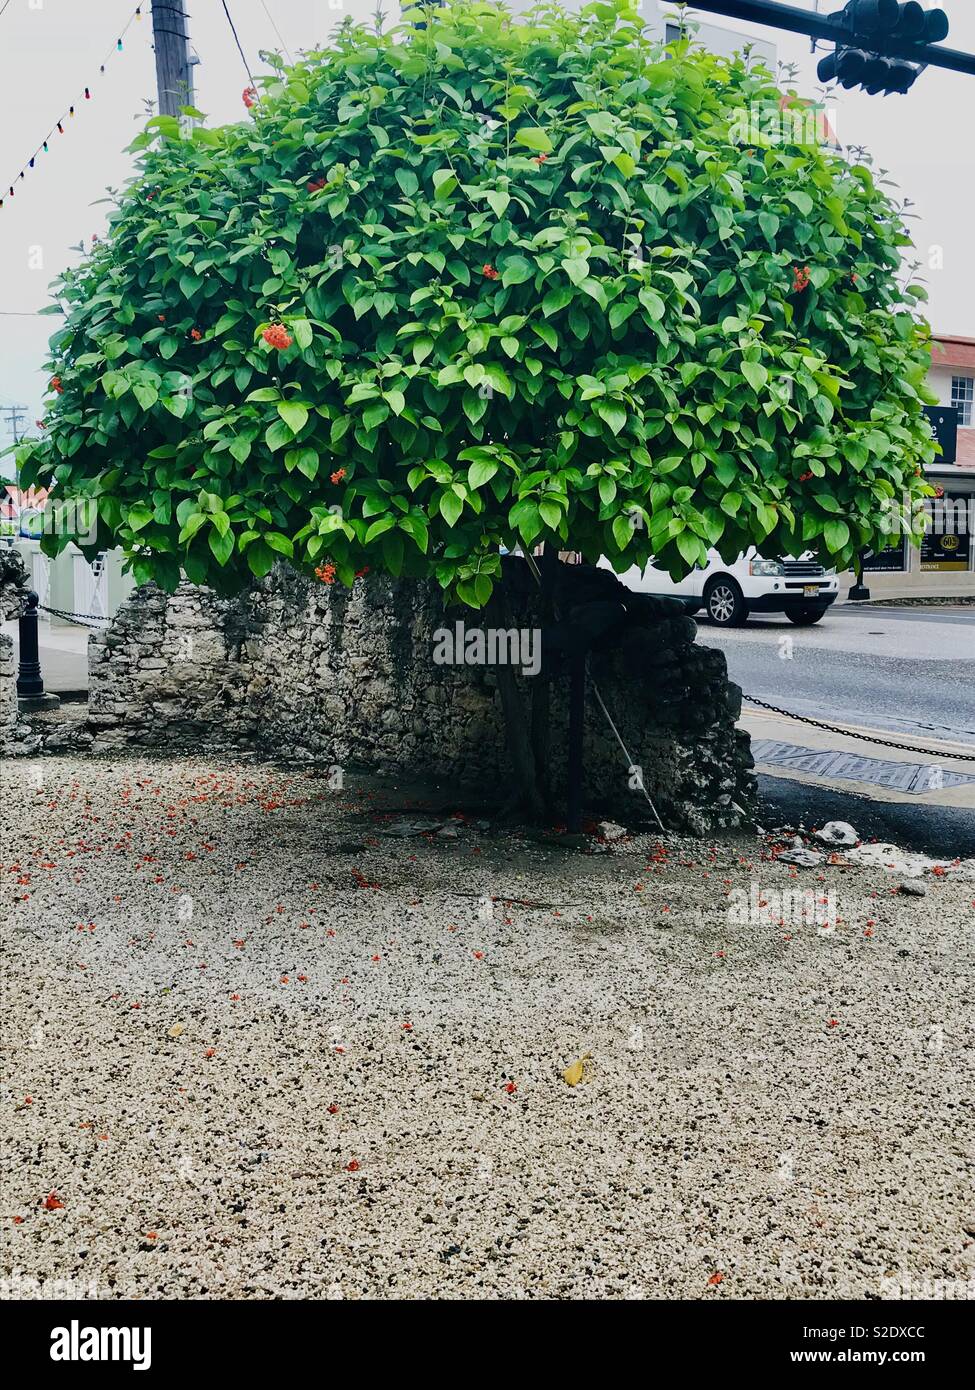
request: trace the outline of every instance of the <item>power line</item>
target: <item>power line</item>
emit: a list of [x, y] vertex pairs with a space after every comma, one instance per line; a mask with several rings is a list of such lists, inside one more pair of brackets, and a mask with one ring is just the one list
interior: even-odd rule
[[5, 0], [2, 8], [0, 8], [0, 17], [1, 17], [10, 3], [10, 0]]
[[265, 0], [261, 0], [262, 6], [282, 47], [282, 48], [290, 63], [294, 62], [293, 57], [271, 13]]
[[252, 86], [256, 84], [249, 65], [239, 37], [228, 7], [227, 0], [222, 0], [223, 8], [235, 40], [239, 52]]

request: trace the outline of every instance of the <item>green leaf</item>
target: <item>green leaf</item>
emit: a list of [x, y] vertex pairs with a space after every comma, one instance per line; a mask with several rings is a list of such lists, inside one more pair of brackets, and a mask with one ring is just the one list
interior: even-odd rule
[[298, 451], [298, 456], [296, 462], [297, 469], [307, 478], [312, 481], [316, 478], [320, 465], [320, 459], [316, 450], [311, 447], [304, 447]]
[[364, 538], [364, 544], [368, 545], [374, 540], [397, 525], [397, 521], [395, 517], [390, 515], [384, 515], [372, 523], [367, 529]]
[[300, 403], [291, 401], [280, 401], [277, 407], [278, 412], [282, 420], [287, 424], [293, 435], [297, 435], [308, 421], [309, 415], [308, 409]]
[[676, 543], [678, 550], [686, 562], [690, 565], [694, 565], [706, 559], [707, 549], [702, 540], [686, 530], [677, 535]]
[[492, 458], [481, 458], [471, 463], [468, 472], [468, 484], [472, 490], [477, 490], [492, 478], [498, 472], [498, 463]]
[[765, 366], [757, 362], [743, 361], [741, 365], [742, 374], [756, 393], [760, 393], [768, 383], [769, 375]]
[[501, 219], [504, 215], [511, 201], [511, 195], [504, 191], [490, 190], [485, 194], [485, 199], [497, 218]]
[[265, 441], [269, 449], [274, 452], [290, 442], [293, 436], [290, 426], [280, 419], [275, 421], [270, 425], [265, 433]]
[[257, 578], [263, 578], [269, 573], [274, 563], [274, 553], [263, 540], [258, 540], [248, 547], [246, 554], [248, 567]]
[[823, 528], [823, 535], [830, 553], [835, 553], [841, 550], [849, 543], [850, 537], [849, 527], [844, 520], [830, 520], [826, 522]]
[[220, 566], [225, 566], [229, 560], [235, 548], [235, 540], [233, 532], [228, 528], [222, 532], [213, 526], [208, 534], [208, 541], [210, 550]]
[[552, 143], [545, 131], [535, 125], [519, 128], [514, 137], [518, 143], [540, 153], [550, 153], [553, 148]]
[[439, 503], [439, 511], [449, 527], [453, 527], [463, 511], [463, 503], [457, 495], [451, 491], [442, 493]]
[[596, 404], [596, 412], [610, 427], [614, 434], [619, 434], [625, 425], [627, 418], [627, 412], [621, 404], [611, 401], [601, 401]]
[[450, 167], [433, 172], [433, 182], [436, 199], [447, 200], [457, 188], [459, 182]]
[[633, 540], [634, 528], [629, 516], [619, 515], [614, 520], [612, 526], [613, 537], [617, 547], [621, 551], [625, 551]]
[[548, 291], [542, 302], [542, 312], [548, 317], [570, 304], [573, 298], [573, 292], [570, 288], [564, 286]]
[[506, 287], [522, 284], [532, 278], [535, 273], [535, 268], [525, 257], [518, 255], [513, 255], [505, 258], [502, 270], [502, 285]]
[[412, 538], [422, 553], [426, 554], [428, 547], [428, 529], [425, 521], [414, 514], [409, 514], [400, 518], [398, 524], [401, 529]]
[[298, 347], [303, 351], [312, 345], [314, 335], [311, 323], [305, 318], [289, 320], [289, 326]]
[[281, 533], [272, 531], [264, 534], [263, 540], [273, 550], [284, 555], [289, 559], [294, 557], [294, 544], [290, 539]]
[[416, 194], [419, 188], [419, 182], [416, 175], [412, 170], [400, 167], [396, 170], [395, 175], [396, 180], [402, 191], [407, 197], [411, 197]]
[[559, 505], [552, 501], [543, 499], [538, 505], [538, 509], [541, 519], [549, 529], [557, 531], [562, 523], [562, 511]]
[[766, 238], [771, 245], [775, 244], [776, 237], [781, 225], [780, 218], [776, 215], [766, 210], [759, 211], [758, 222]]

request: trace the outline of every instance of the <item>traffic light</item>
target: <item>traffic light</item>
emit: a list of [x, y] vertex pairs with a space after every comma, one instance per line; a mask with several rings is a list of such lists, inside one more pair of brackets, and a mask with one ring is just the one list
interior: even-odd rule
[[819, 62], [817, 72], [821, 82], [839, 81], [844, 88], [860, 87], [869, 94], [905, 94], [913, 85], [924, 66], [924, 46], [944, 41], [949, 32], [949, 20], [943, 8], [927, 10], [916, 0], [849, 0], [844, 9], [829, 18], [844, 31], [844, 39], [837, 39], [835, 51]]

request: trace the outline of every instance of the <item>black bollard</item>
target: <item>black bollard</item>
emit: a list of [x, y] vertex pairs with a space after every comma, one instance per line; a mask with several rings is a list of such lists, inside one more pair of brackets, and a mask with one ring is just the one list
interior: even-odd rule
[[848, 600], [853, 601], [865, 601], [870, 599], [870, 589], [863, 584], [863, 573], [864, 553], [860, 552], [855, 563], [854, 573], [855, 581], [848, 594]]
[[45, 693], [39, 658], [38, 623], [39, 595], [31, 590], [27, 595], [25, 612], [19, 617], [19, 662], [16, 686], [18, 698], [33, 699], [43, 697]]

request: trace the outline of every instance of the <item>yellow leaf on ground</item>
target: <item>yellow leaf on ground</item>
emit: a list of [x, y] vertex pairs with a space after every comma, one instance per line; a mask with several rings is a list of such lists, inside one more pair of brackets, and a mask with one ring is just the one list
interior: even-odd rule
[[181, 1035], [184, 1030], [184, 1025], [181, 1023], [174, 1023], [168, 1031], [170, 1037], [177, 1038]]
[[576, 1086], [583, 1078], [585, 1067], [584, 1068], [585, 1057], [577, 1060], [564, 1070], [563, 1077], [566, 1083], [570, 1086]]

